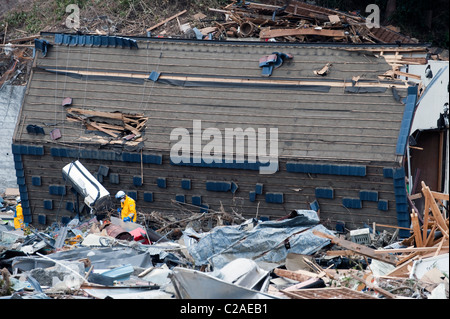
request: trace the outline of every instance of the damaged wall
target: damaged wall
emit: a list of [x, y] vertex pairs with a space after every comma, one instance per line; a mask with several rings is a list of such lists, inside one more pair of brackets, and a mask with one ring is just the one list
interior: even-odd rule
[[11, 148], [11, 142], [24, 95], [26, 87], [22, 86], [5, 85], [0, 88], [0, 136], [2, 137], [0, 141], [0, 147], [1, 151], [0, 156], [0, 193], [2, 193], [8, 188], [17, 188], [17, 180], [14, 174], [15, 169], [13, 156]]

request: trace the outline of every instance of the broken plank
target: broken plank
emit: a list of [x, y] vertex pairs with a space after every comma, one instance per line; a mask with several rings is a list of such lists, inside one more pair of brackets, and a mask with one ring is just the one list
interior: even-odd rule
[[418, 194], [409, 195], [407, 196], [411, 199], [409, 200], [415, 200], [421, 198], [422, 198], [422, 194], [420, 193], [416, 193]]
[[309, 271], [301, 271], [303, 272], [297, 271], [293, 271], [276, 268], [275, 267], [274, 272], [277, 276], [283, 277], [301, 282], [308, 280], [312, 278], [318, 278], [317, 274], [308, 272]]
[[201, 33], [201, 34], [205, 36], [209, 34], [210, 33], [217, 31], [218, 28], [216, 27], [206, 27], [199, 30]]
[[341, 30], [322, 29], [318, 30], [311, 28], [304, 28], [300, 29], [286, 29], [264, 30], [260, 31], [260, 38], [271, 38], [289, 36], [314, 35], [330, 37], [345, 37], [345, 32]]
[[449, 194], [439, 193], [440, 192], [431, 191], [431, 193], [433, 196], [433, 198], [441, 200], [445, 200], [449, 201]]
[[164, 24], [170, 21], [187, 12], [187, 10], [184, 10], [166, 19], [155, 25], [154, 25], [146, 30], [147, 31], [151, 31]]
[[420, 252], [414, 252], [401, 259], [399, 261], [396, 266], [398, 267], [399, 266], [415, 257], [420, 255]]
[[402, 76], [415, 79], [420, 80], [421, 80], [421, 76], [419, 75], [414, 74], [405, 72], [398, 71], [394, 71], [394, 74], [398, 76]]
[[[425, 196], [424, 210], [423, 217], [423, 224], [422, 228], [423, 232], [423, 236], [422, 236], [424, 240], [425, 246], [428, 246], [428, 244], [432, 235], [434, 238], [434, 233], [433, 229], [430, 233], [429, 237], [427, 238], [428, 229], [428, 225], [430, 220], [429, 215], [429, 197], [427, 196]], [[432, 227], [435, 229], [435, 226]]]
[[[422, 181], [422, 193], [427, 197], [428, 197], [430, 207], [434, 218], [444, 231], [448, 233], [449, 229], [444, 219], [440, 210], [439, 209], [431, 191], [427, 185]], [[427, 209], [427, 207], [424, 208]]]
[[[380, 254], [382, 255], [388, 253], [402, 253], [421, 252], [432, 252], [436, 251], [439, 247], [434, 246], [432, 247], [411, 247], [407, 248], [389, 249], [380, 249], [374, 250], [375, 254]], [[443, 246], [439, 248], [441, 249], [447, 249], [450, 247], [448, 246]]]
[[123, 114], [121, 113], [105, 112], [89, 110], [82, 109], [76, 108], [68, 108], [67, 111], [69, 113], [75, 112], [81, 114], [85, 115], [102, 117], [115, 119], [122, 120], [123, 120]]
[[387, 253], [381, 254], [376, 254], [374, 249], [368, 247], [363, 245], [357, 244], [353, 242], [334, 236], [326, 234], [316, 230], [313, 230], [313, 234], [320, 237], [330, 239], [332, 243], [341, 246], [341, 247], [355, 251], [355, 253], [368, 257], [379, 260], [396, 266], [397, 261], [396, 257], [392, 255]]
[[[435, 233], [437, 229], [437, 224], [433, 224], [430, 232], [427, 238], [424, 243], [424, 246], [427, 247], [432, 246], [434, 241]], [[426, 236], [427, 233], [427, 229], [424, 228], [424, 232]]]
[[446, 239], [447, 240], [441, 239], [441, 240], [438, 246], [438, 248], [435, 253], [434, 256], [438, 256], [439, 255], [444, 244], [444, 241], [447, 245], [448, 248], [448, 235]]
[[110, 130], [106, 129], [102, 127], [96, 123], [92, 122], [89, 123], [89, 124], [98, 130], [103, 132], [113, 137], [117, 138], [119, 134]]
[[420, 226], [418, 218], [418, 214], [413, 211], [410, 215], [412, 224], [413, 226], [415, 242], [417, 247], [422, 247], [423, 245], [423, 240], [421, 234]]
[[381, 224], [376, 223], [376, 226], [388, 228], [392, 228], [401, 229], [408, 230], [412, 231], [413, 229], [405, 227], [391, 225]]
[[15, 44], [15, 43], [31, 41], [37, 38], [40, 38], [40, 36], [38, 33], [37, 35], [29, 36], [28, 37], [12, 39], [8, 40], [9, 43]]
[[414, 262], [414, 259], [409, 259], [409, 260], [405, 262], [398, 266], [390, 272], [384, 276], [400, 277], [403, 278], [409, 278], [410, 269], [411, 269]]

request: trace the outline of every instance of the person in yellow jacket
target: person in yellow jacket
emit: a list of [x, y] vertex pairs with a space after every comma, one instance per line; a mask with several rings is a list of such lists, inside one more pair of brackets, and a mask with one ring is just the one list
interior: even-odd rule
[[24, 221], [22, 205], [21, 204], [21, 200], [19, 196], [16, 200], [17, 201], [16, 210], [14, 216], [14, 225], [15, 229], [22, 229], [23, 227], [23, 221]]
[[124, 222], [133, 221], [131, 222], [136, 222], [136, 207], [134, 199], [126, 195], [124, 191], [119, 191], [115, 196], [115, 198], [121, 202], [121, 206], [122, 207], [118, 208], [118, 212], [121, 214], [121, 218]]

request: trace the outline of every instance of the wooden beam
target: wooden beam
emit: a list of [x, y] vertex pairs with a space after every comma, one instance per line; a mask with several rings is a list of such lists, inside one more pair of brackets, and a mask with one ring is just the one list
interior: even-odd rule
[[415, 200], [421, 198], [422, 198], [422, 194], [420, 193], [416, 193], [418, 194], [409, 195], [407, 196], [411, 199], [409, 200]]
[[398, 76], [402, 76], [415, 79], [420, 80], [421, 80], [421, 76], [419, 75], [414, 74], [405, 72], [398, 71], [394, 71], [394, 74]]
[[[445, 232], [448, 232], [449, 230], [448, 226], [447, 226], [445, 221], [433, 196], [428, 186], [422, 181], [422, 191], [425, 196], [428, 197], [430, 207], [434, 218], [437, 222], [442, 228]], [[424, 208], [427, 209], [427, 207]]]
[[[437, 224], [435, 222], [431, 229], [430, 234], [429, 233], [428, 237], [423, 237], [426, 238], [426, 242], [425, 240], [424, 245], [426, 247], [432, 246], [434, 241], [435, 233], [437, 228]], [[424, 228], [425, 235], [427, 234], [427, 230]]]
[[260, 38], [271, 38], [289, 36], [298, 36], [313, 35], [329, 37], [345, 37], [345, 34], [343, 30], [322, 29], [318, 30], [311, 28], [303, 28], [299, 29], [286, 29], [264, 30], [260, 31]]
[[316, 230], [313, 230], [313, 234], [320, 237], [330, 239], [332, 243], [340, 246], [354, 251], [358, 254], [375, 259], [394, 265], [398, 262], [396, 257], [388, 253], [381, 253], [375, 254], [376, 250], [366, 246], [354, 243], [338, 237], [326, 234]]
[[[160, 74], [159, 79], [184, 81], [205, 82], [225, 83], [246, 84], [295, 85], [312, 85], [343, 88], [348, 87], [376, 87], [391, 88], [394, 84], [385, 82], [359, 82], [355, 85], [350, 81], [338, 81], [316, 80], [285, 80], [263, 79], [235, 78], [208, 77], [194, 76], [182, 76], [168, 75]], [[127, 73], [109, 72], [102, 72], [79, 70], [52, 70], [56, 72], [61, 72], [69, 74], [76, 74], [96, 76], [107, 76], [116, 77], [133, 78], [148, 79], [148, 74]], [[408, 86], [406, 82], [402, 83], [396, 83], [394, 86], [406, 88]]]
[[412, 231], [414, 229], [410, 228], [397, 226], [382, 224], [375, 223], [377, 224], [375, 225], [381, 227], [392, 228], [401, 229], [408, 230]]
[[422, 247], [423, 245], [423, 239], [422, 239], [420, 227], [418, 218], [418, 214], [413, 211], [410, 215], [412, 224], [413, 226], [415, 242], [417, 247]]
[[110, 130], [104, 128], [97, 124], [98, 123], [92, 122], [87, 123], [92, 126], [98, 130], [103, 132], [113, 137], [117, 138], [118, 136], [118, 134], [117, 133]]
[[148, 28], [147, 31], [150, 31], [168, 22], [173, 19], [174, 19], [179, 16], [187, 12], [187, 10], [184, 10], [164, 20], [157, 24], [152, 26], [153, 27]]
[[414, 258], [415, 258], [415, 257], [420, 255], [420, 252], [414, 252], [410, 254], [405, 257], [401, 258], [398, 262], [396, 266], [397, 266], [397, 267]]
[[[14, 44], [20, 42], [32, 41], [33, 40], [40, 37], [40, 35], [34, 35], [32, 36], [21, 38], [12, 39], [8, 40], [8, 42]], [[34, 44], [33, 45], [34, 47]]]
[[438, 246], [438, 248], [435, 253], [434, 256], [438, 256], [439, 255], [444, 244], [445, 243], [446, 243], [448, 248], [448, 237], [447, 235], [446, 239], [442, 238]]
[[276, 268], [275, 267], [274, 272], [276, 275], [301, 282], [308, 280], [312, 278], [318, 278], [317, 274], [308, 272], [306, 271], [300, 272], [287, 270]]
[[[389, 249], [380, 249], [374, 250], [375, 254], [379, 254], [394, 253], [402, 253], [421, 252], [433, 252], [438, 249], [437, 245], [432, 247], [411, 247], [407, 248]], [[442, 249], [449, 249], [449, 246], [443, 246], [439, 248]]]
[[445, 194], [433, 191], [431, 191], [431, 193], [435, 199], [443, 200], [447, 200], [448, 202], [450, 199], [449, 198], [449, 194]]

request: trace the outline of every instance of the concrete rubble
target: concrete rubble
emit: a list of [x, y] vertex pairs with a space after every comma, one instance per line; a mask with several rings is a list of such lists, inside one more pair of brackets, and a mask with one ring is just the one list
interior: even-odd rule
[[[297, 210], [275, 222], [249, 219], [239, 223], [213, 226], [208, 230], [194, 229], [188, 224], [177, 239], [170, 239], [152, 229], [136, 223], [126, 223], [114, 217], [98, 222], [96, 216], [84, 219], [75, 218], [67, 225], [54, 225], [41, 232], [35, 229], [16, 230], [2, 219], [0, 226], [0, 299], [7, 299], [332, 299], [448, 299], [448, 246], [441, 245], [440, 253], [424, 254], [410, 257], [411, 267], [403, 269], [397, 265], [414, 246], [385, 231], [381, 233], [368, 226], [357, 233], [367, 234], [364, 244], [357, 244], [348, 232], [330, 230], [321, 225], [315, 211]], [[139, 229], [139, 236], [130, 235], [134, 229]], [[107, 231], [112, 225], [115, 231]], [[390, 248], [394, 253], [387, 253]]]

